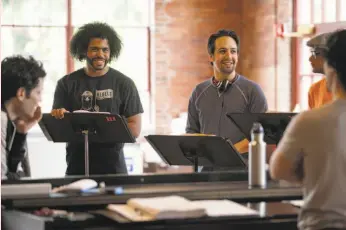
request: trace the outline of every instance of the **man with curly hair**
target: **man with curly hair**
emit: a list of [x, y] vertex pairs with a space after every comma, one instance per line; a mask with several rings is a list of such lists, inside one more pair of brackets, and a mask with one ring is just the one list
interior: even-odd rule
[[[122, 47], [122, 43], [116, 31], [110, 26], [105, 23], [96, 22], [83, 25], [74, 35], [70, 42], [70, 52], [72, 56], [80, 61], [86, 60], [86, 66], [73, 72], [60, 79], [57, 84], [54, 97], [53, 108], [51, 114], [57, 118], [62, 118], [66, 112], [72, 112], [78, 110], [83, 110], [91, 112], [108, 112], [121, 115], [127, 118], [128, 125], [134, 137], [138, 137], [141, 130], [141, 114], [143, 110], [138, 91], [132, 79], [126, 76], [122, 73], [108, 66], [110, 62], [119, 57]], [[112, 174], [127, 173], [123, 150], [124, 144], [114, 143], [105, 144], [89, 143], [89, 150], [90, 174]], [[84, 157], [84, 144], [76, 142], [69, 142], [66, 147], [67, 175], [83, 175], [85, 172]]]
[[41, 117], [41, 109], [39, 105], [41, 101], [41, 94], [43, 87], [43, 81], [46, 73], [42, 65], [32, 57], [26, 58], [22, 56], [12, 56], [4, 59], [1, 63], [1, 179], [18, 179], [22, 176], [28, 176], [29, 170], [28, 158], [26, 148], [26, 135], [30, 128], [37, 124]]

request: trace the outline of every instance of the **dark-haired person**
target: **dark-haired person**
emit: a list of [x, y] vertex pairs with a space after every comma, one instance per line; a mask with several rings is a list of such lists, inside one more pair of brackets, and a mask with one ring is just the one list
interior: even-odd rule
[[[327, 40], [331, 33], [324, 33], [316, 36], [312, 38], [307, 42], [307, 46], [311, 48], [311, 55], [309, 58], [313, 72], [319, 74], [324, 74], [323, 66], [324, 60], [322, 54], [325, 48]], [[332, 101], [332, 96], [331, 92], [327, 88], [325, 76], [323, 79], [311, 85], [309, 89], [308, 96], [308, 102], [310, 109], [317, 108], [322, 106]]]
[[207, 80], [197, 85], [193, 91], [188, 104], [188, 118], [186, 128], [186, 133], [197, 133], [210, 134], [229, 138], [235, 145], [239, 152], [243, 153], [247, 151], [249, 143], [241, 132], [236, 126], [226, 115], [228, 113], [242, 113], [249, 112], [256, 113], [266, 112], [268, 108], [266, 99], [262, 90], [259, 85], [236, 72], [236, 67], [238, 62], [240, 47], [240, 39], [234, 31], [230, 30], [220, 30], [209, 37], [207, 49], [209, 55], [210, 63], [213, 67], [214, 75]]
[[26, 142], [26, 138], [27, 132], [41, 119], [41, 109], [39, 105], [41, 101], [41, 94], [43, 87], [43, 83], [46, 73], [41, 63], [37, 61], [32, 57], [26, 58], [22, 56], [12, 56], [4, 59], [1, 63], [1, 179], [18, 179], [22, 176], [27, 176], [24, 169], [29, 167], [27, 159]]
[[303, 191], [304, 203], [299, 218], [298, 226], [300, 230], [321, 229], [346, 229], [346, 201], [345, 197], [346, 191], [346, 138], [346, 64], [346, 30], [341, 30], [332, 34], [327, 40], [326, 51], [322, 53], [324, 60], [324, 72], [326, 76], [327, 86], [331, 91], [333, 96], [332, 102], [319, 108], [303, 112], [294, 117], [287, 128], [275, 152], [273, 153], [270, 164], [270, 171], [272, 179], [285, 180], [291, 182], [301, 183], [303, 187]]
[[[78, 110], [84, 110], [92, 112], [108, 112], [122, 115], [127, 118], [128, 125], [134, 137], [138, 137], [141, 130], [141, 114], [143, 110], [138, 91], [132, 79], [131, 79], [120, 72], [108, 66], [108, 64], [119, 56], [122, 48], [122, 43], [116, 31], [110, 26], [104, 23], [95, 22], [86, 24], [79, 28], [71, 40], [70, 45], [70, 52], [72, 56], [80, 61], [86, 60], [85, 67], [65, 76], [58, 81], [54, 96], [52, 115], [58, 118], [62, 118], [65, 112], [72, 112]], [[90, 174], [112, 174], [127, 173], [124, 156], [123, 149], [124, 144], [111, 143], [107, 144], [90, 143], [89, 147], [90, 167]], [[66, 147], [67, 175], [81, 175], [85, 173], [84, 160], [84, 146], [82, 143], [70, 142]]]

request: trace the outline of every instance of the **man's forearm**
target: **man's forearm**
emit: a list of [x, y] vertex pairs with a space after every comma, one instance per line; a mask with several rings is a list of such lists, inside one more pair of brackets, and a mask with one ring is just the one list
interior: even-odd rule
[[128, 122], [128, 126], [130, 130], [132, 135], [136, 138], [140, 135], [141, 129], [140, 125], [139, 125], [135, 122], [130, 122], [132, 121]]

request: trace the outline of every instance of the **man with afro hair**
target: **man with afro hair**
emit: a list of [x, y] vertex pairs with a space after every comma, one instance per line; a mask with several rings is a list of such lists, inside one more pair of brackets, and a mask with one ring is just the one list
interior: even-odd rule
[[[54, 96], [52, 115], [59, 119], [63, 117], [65, 112], [72, 112], [78, 110], [82, 110], [92, 112], [107, 112], [121, 115], [127, 118], [128, 125], [134, 137], [138, 137], [141, 130], [141, 114], [143, 110], [138, 91], [132, 79], [126, 76], [122, 73], [108, 66], [110, 62], [118, 58], [120, 54], [122, 46], [121, 40], [116, 32], [112, 27], [105, 23], [95, 22], [86, 24], [79, 28], [70, 41], [70, 52], [73, 57], [80, 61], [86, 61], [85, 67], [77, 70], [65, 76], [58, 81]], [[127, 173], [123, 150], [124, 144], [115, 143], [109, 144], [89, 143], [89, 165], [90, 174], [112, 174]], [[85, 172], [84, 159], [84, 143], [69, 142], [66, 147], [67, 175], [83, 175]]]

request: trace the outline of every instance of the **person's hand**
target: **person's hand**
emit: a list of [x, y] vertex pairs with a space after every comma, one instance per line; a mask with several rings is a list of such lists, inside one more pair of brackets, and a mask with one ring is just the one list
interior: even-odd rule
[[68, 113], [69, 111], [68, 112], [65, 108], [61, 108], [59, 109], [54, 109], [51, 111], [51, 115], [55, 117], [57, 119], [62, 119], [64, 117], [64, 113]]
[[15, 123], [16, 129], [18, 133], [26, 134], [34, 125], [38, 123], [38, 122], [42, 117], [41, 107], [39, 106], [38, 106], [35, 111], [33, 117], [31, 117], [27, 119], [23, 119], [21, 118], [17, 119], [14, 123]]
[[249, 152], [248, 151], [249, 141], [246, 139], [244, 139], [234, 144], [233, 145], [236, 150], [241, 154]]

